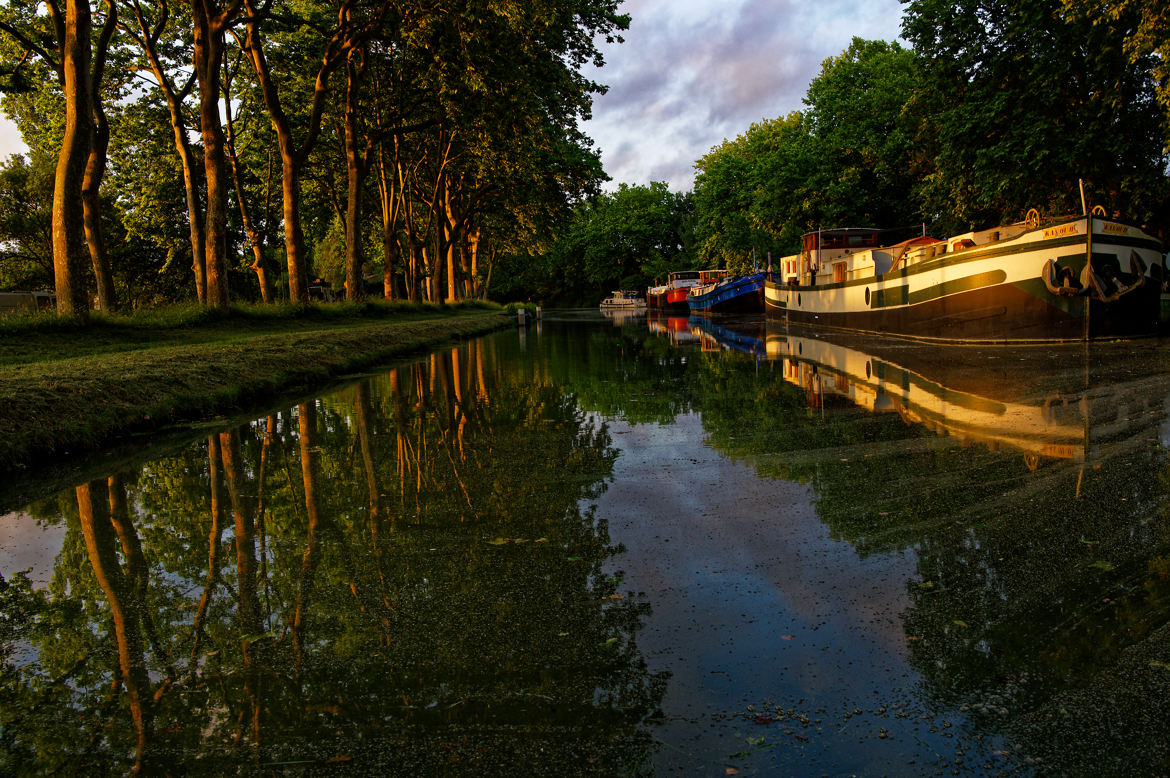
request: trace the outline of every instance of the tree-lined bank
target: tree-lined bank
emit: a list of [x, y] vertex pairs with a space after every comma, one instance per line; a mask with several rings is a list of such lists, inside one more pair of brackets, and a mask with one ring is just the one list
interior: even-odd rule
[[102, 311], [194, 297], [213, 308], [248, 299], [309, 301], [312, 279], [323, 278], [354, 301], [367, 295], [433, 302], [487, 297], [496, 256], [538, 246], [577, 199], [594, 192], [604, 177], [597, 153], [578, 127], [603, 86], [586, 76], [585, 67], [603, 64], [597, 41], [612, 40], [629, 24], [615, 0], [445, 0], [435, 3], [335, 0], [195, 0], [178, 4], [145, 0], [15, 2], [0, 7], [0, 91], [30, 150], [26, 159], [10, 159], [2, 176], [7, 198], [26, 204], [24, 220], [7, 215], [0, 238], [0, 287], [55, 288], [59, 313], [86, 315], [93, 295]]
[[31, 151], [0, 166], [0, 289], [56, 289], [64, 313], [196, 299], [212, 308], [243, 300], [307, 302], [314, 281], [359, 297], [432, 301], [530, 298], [552, 304], [593, 304], [615, 287], [644, 286], [676, 269], [719, 266], [737, 271], [795, 251], [799, 235], [819, 228], [871, 227], [946, 235], [1018, 221], [1031, 209], [1056, 217], [1098, 206], [1165, 239], [1170, 227], [1170, 92], [1167, 88], [1170, 11], [1149, 0], [906, 0], [899, 42], [856, 40], [810, 81], [802, 110], [762, 119], [697, 159], [694, 192], [675, 193], [659, 181], [599, 192], [608, 177], [582, 125], [604, 85], [589, 76], [603, 63], [598, 42], [617, 40], [630, 21], [617, 0], [450, 0], [360, 5], [348, 0], [194, 0], [176, 7], [154, 0], [119, 0], [33, 3], [18, 0], [0, 11], [0, 90]]

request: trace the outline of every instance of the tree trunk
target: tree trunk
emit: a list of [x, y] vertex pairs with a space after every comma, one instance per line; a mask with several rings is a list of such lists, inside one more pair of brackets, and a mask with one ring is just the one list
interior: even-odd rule
[[459, 276], [456, 265], [456, 249], [458, 240], [457, 227], [452, 210], [450, 179], [444, 176], [442, 199], [442, 207], [441, 222], [444, 235], [447, 284], [446, 300], [450, 302], [456, 302], [459, 298]]
[[89, 305], [85, 289], [85, 271], [90, 259], [84, 232], [85, 225], [82, 192], [92, 135], [93, 109], [90, 85], [91, 43], [91, 18], [88, 0], [65, 0], [64, 36], [61, 45], [61, 66], [65, 108], [65, 126], [55, 174], [52, 219], [53, 256], [57, 311], [65, 315], [89, 316]]
[[362, 273], [364, 261], [361, 230], [364, 181], [367, 165], [368, 148], [365, 153], [359, 148], [358, 133], [358, 93], [361, 77], [360, 50], [352, 50], [346, 64], [347, 81], [345, 111], [344, 145], [347, 168], [347, 204], [345, 218], [345, 279], [346, 299], [350, 301], [361, 300], [364, 296]]
[[469, 233], [468, 239], [470, 259], [471, 294], [474, 299], [482, 299], [482, 285], [479, 275], [478, 260], [479, 232], [478, 227]]
[[256, 273], [262, 299], [265, 304], [272, 304], [274, 300], [273, 284], [269, 276], [263, 253], [263, 238], [255, 228], [243, 189], [235, 146], [234, 128], [230, 97], [230, 82], [225, 80], [224, 89], [224, 99], [226, 126], [227, 131], [226, 146], [231, 173], [242, 223], [253, 255], [253, 260], [250, 267]]
[[[252, 2], [245, 2], [249, 18], [244, 50], [253, 66], [278, 142], [282, 165], [283, 214], [290, 301], [304, 304], [308, 302], [308, 277], [304, 236], [300, 213], [300, 174], [302, 165], [315, 145], [319, 135], [330, 74], [341, 62], [348, 41], [341, 33], [334, 33], [316, 76], [306, 138], [298, 149], [293, 137], [290, 122], [283, 109], [281, 99], [264, 54], [259, 25], [263, 15]], [[353, 0], [344, 0], [339, 15], [347, 18]]]
[[109, 130], [104, 111], [99, 103], [95, 102], [90, 148], [83, 180], [82, 195], [84, 230], [87, 242], [96, 285], [98, 310], [108, 313], [117, 310], [117, 304], [110, 265], [101, 224], [101, 212], [99, 194], [100, 185], [105, 173], [109, 140]]
[[[184, 181], [184, 190], [189, 222], [189, 239], [191, 247], [192, 267], [196, 285], [197, 301], [201, 304], [207, 304], [206, 255], [204, 217], [200, 205], [201, 173], [191, 152], [187, 126], [183, 116], [181, 103], [168, 81], [164, 81], [167, 85], [163, 90], [171, 121], [175, 147], [181, 163]], [[156, 79], [163, 83], [161, 65], [153, 55], [151, 61]]]
[[383, 295], [385, 299], [392, 300], [397, 296], [395, 288], [394, 273], [398, 258], [398, 244], [396, 234], [398, 215], [396, 208], [397, 193], [389, 175], [384, 149], [380, 145], [378, 159], [378, 184], [380, 199], [382, 223], [383, 261]]
[[208, 306], [220, 309], [228, 308], [227, 247], [227, 211], [226, 204], [228, 180], [225, 159], [225, 142], [219, 109], [219, 81], [224, 49], [223, 20], [214, 15], [206, 0], [189, 0], [194, 22], [194, 66], [200, 92], [200, 122], [204, 151], [204, 168], [207, 192], [205, 227], [206, 301]]
[[101, 224], [101, 211], [99, 191], [106, 169], [110, 132], [101, 97], [101, 89], [109, 44], [118, 22], [117, 7], [113, 0], [106, 0], [107, 14], [94, 52], [90, 83], [93, 118], [90, 147], [82, 189], [84, 226], [94, 274], [99, 310], [108, 313], [117, 310], [117, 304], [112, 275]]

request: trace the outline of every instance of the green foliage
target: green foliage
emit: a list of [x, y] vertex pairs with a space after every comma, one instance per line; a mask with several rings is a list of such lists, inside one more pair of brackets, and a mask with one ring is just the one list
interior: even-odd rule
[[1170, 152], [1170, 7], [1160, 0], [1062, 0], [1061, 7], [1065, 14], [1079, 22], [1089, 21], [1096, 26], [1124, 30], [1123, 50], [1131, 66], [1138, 68], [1150, 68], [1155, 82], [1157, 97], [1167, 123], [1163, 136]]
[[753, 249], [761, 260], [770, 251], [779, 255], [794, 252], [800, 235], [816, 220], [811, 212], [806, 183], [814, 168], [811, 151], [813, 143], [806, 120], [799, 112], [785, 118], [756, 123], [744, 134], [715, 148], [696, 163], [695, 193], [696, 231], [700, 255], [706, 265], [741, 271], [750, 268]]
[[663, 182], [653, 182], [648, 186], [620, 185], [616, 192], [599, 195], [577, 206], [573, 221], [551, 246], [540, 269], [548, 286], [538, 292], [541, 299], [595, 303], [615, 288], [644, 288], [672, 271], [693, 267], [691, 198], [689, 194], [672, 193]]
[[1132, 18], [1108, 26], [1062, 16], [1059, 0], [913, 0], [907, 6], [902, 30], [920, 58], [922, 80], [910, 108], [920, 124], [917, 141], [922, 151], [920, 199], [925, 209], [956, 229], [1017, 220], [1032, 206], [1044, 213], [1081, 213], [1078, 180], [1085, 180], [1090, 206], [1097, 203], [1140, 222], [1165, 212], [1167, 185], [1163, 127], [1154, 100], [1154, 84], [1148, 59], [1132, 65], [1122, 53]]
[[910, 162], [914, 159], [914, 127], [904, 110], [907, 98], [918, 84], [918, 61], [914, 53], [897, 44], [856, 38], [840, 56], [824, 61], [821, 73], [810, 83], [805, 101], [815, 167], [801, 189], [810, 214], [821, 226], [839, 225], [896, 228], [920, 221], [912, 197], [914, 180]]
[[916, 81], [915, 55], [896, 44], [855, 39], [843, 55], [824, 61], [821, 73], [811, 82], [805, 100], [809, 110], [753, 124], [744, 134], [711, 150], [696, 163], [695, 199], [701, 254], [708, 263], [746, 273], [752, 266], [753, 251], [761, 266], [768, 251], [777, 257], [797, 252], [801, 234], [821, 227], [852, 226], [900, 227], [919, 220], [911, 196], [912, 131], [902, 108]]
[[855, 39], [843, 54], [826, 61], [806, 92], [807, 111], [756, 123], [734, 140], [726, 140], [698, 160], [694, 196], [699, 254], [704, 263], [744, 271], [753, 253], [795, 254], [800, 234], [822, 227], [865, 226], [893, 229], [924, 223], [941, 235], [1018, 220], [1031, 206], [1051, 214], [1080, 212], [1079, 180], [1085, 181], [1089, 202], [1162, 232], [1170, 196], [1165, 145], [1169, 135], [1154, 101], [1159, 61], [1147, 55], [1165, 42], [1165, 13], [1138, 1], [1101, 5], [1102, 14], [1086, 14], [1067, 1], [1062, 15], [1059, 0], [915, 0], [906, 6], [903, 30], [914, 50], [891, 43]]
[[49, 291], [53, 290], [51, 223], [51, 211], [54, 162], [43, 154], [35, 153], [27, 157], [13, 154], [0, 168], [0, 289], [18, 289], [28, 291]]

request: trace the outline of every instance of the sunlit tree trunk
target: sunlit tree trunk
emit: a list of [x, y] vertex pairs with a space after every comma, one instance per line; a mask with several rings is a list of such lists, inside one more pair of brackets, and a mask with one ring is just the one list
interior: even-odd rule
[[90, 87], [91, 43], [91, 15], [88, 0], [65, 0], [63, 15], [57, 3], [50, 3], [49, 8], [61, 33], [61, 77], [65, 107], [65, 125], [55, 173], [52, 215], [53, 262], [58, 313], [88, 317], [89, 305], [85, 289], [85, 272], [91, 260], [84, 232], [85, 225], [82, 192], [93, 132], [92, 92]]
[[84, 228], [96, 285], [98, 309], [103, 312], [114, 312], [117, 306], [112, 274], [101, 223], [100, 186], [105, 174], [110, 136], [109, 128], [101, 96], [101, 86], [104, 75], [106, 55], [110, 41], [117, 24], [117, 7], [113, 0], [106, 0], [107, 13], [94, 54], [94, 60], [90, 82], [93, 117], [89, 152], [82, 187]]
[[369, 143], [362, 149], [359, 140], [359, 92], [364, 65], [362, 61], [363, 53], [359, 48], [352, 49], [346, 62], [347, 81], [344, 124], [344, 145], [347, 168], [347, 204], [345, 218], [346, 249], [345, 254], [345, 279], [346, 299], [352, 301], [364, 298], [363, 277], [364, 254], [362, 236], [362, 218], [365, 178], [367, 173], [370, 150]]
[[277, 147], [281, 157], [284, 230], [290, 299], [297, 303], [308, 303], [308, 280], [304, 233], [301, 218], [301, 169], [318, 140], [328, 89], [328, 81], [332, 71], [344, 61], [357, 31], [348, 24], [355, 0], [342, 0], [337, 11], [339, 28], [330, 39], [316, 75], [304, 142], [297, 146], [293, 136], [291, 123], [284, 109], [281, 97], [265, 56], [259, 27], [269, 7], [259, 8], [250, 0], [246, 3], [249, 20], [243, 48], [253, 66], [277, 141]]
[[230, 80], [224, 78], [224, 97], [226, 136], [226, 146], [230, 168], [242, 224], [253, 255], [253, 259], [250, 267], [256, 273], [262, 299], [265, 304], [272, 304], [274, 300], [273, 284], [269, 276], [263, 253], [263, 238], [255, 228], [242, 183], [235, 146], [234, 125], [230, 99]]
[[147, 20], [141, 4], [136, 0], [132, 0], [131, 4], [136, 24], [132, 36], [147, 58], [156, 84], [162, 93], [168, 109], [175, 148], [183, 171], [185, 197], [189, 222], [189, 238], [192, 255], [192, 269], [195, 279], [197, 299], [200, 304], [206, 304], [206, 266], [203, 213], [200, 208], [200, 192], [201, 186], [200, 171], [192, 155], [186, 120], [184, 116], [182, 102], [190, 83], [182, 91], [177, 91], [160, 59], [156, 43], [157, 32]]
[[219, 84], [225, 45], [225, 31], [240, 10], [238, 2], [221, 11], [212, 0], [189, 0], [194, 26], [193, 62], [200, 92], [200, 126], [204, 149], [204, 171], [206, 186], [205, 247], [206, 305], [225, 310], [229, 305], [227, 256], [228, 240], [227, 217], [227, 191], [229, 183], [227, 172], [224, 136], [219, 106], [220, 88]]
[[396, 233], [396, 225], [398, 220], [397, 203], [397, 194], [388, 172], [388, 167], [385, 157], [385, 150], [380, 144], [378, 158], [378, 187], [381, 210], [383, 254], [383, 297], [388, 300], [395, 299], [397, 295], [395, 287], [394, 274], [398, 259], [398, 243]]

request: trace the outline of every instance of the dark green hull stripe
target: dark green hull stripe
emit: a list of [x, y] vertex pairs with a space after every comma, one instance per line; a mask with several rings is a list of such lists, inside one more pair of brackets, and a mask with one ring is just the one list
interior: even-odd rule
[[871, 308], [879, 308], [906, 304], [913, 305], [964, 292], [1004, 283], [1007, 276], [1003, 270], [995, 270], [962, 278], [949, 280], [923, 289], [908, 293], [908, 287], [904, 286], [894, 289], [881, 290], [871, 296]]

